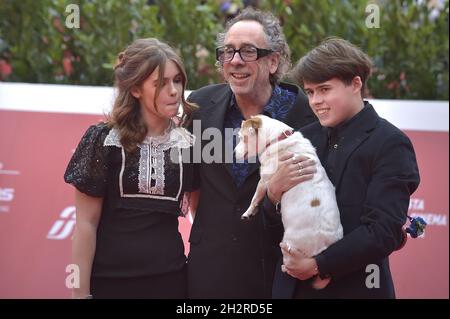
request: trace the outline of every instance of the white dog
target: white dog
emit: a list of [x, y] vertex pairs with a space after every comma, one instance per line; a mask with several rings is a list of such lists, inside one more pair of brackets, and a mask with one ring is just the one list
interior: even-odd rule
[[[288, 250], [295, 249], [308, 258], [317, 255], [330, 245], [343, 237], [343, 232], [334, 188], [318, 158], [315, 150], [310, 141], [302, 136], [300, 132], [293, 133], [293, 129], [286, 124], [263, 115], [257, 115], [243, 122], [239, 134], [240, 141], [235, 150], [236, 158], [243, 159], [259, 155], [261, 165], [260, 170], [261, 178], [249, 208], [241, 217], [246, 219], [257, 213], [257, 206], [266, 193], [266, 183], [276, 171], [278, 164], [278, 151], [287, 150], [297, 155], [303, 155], [315, 160], [317, 171], [312, 179], [301, 183], [284, 193], [281, 199], [281, 212], [284, 229], [283, 242], [287, 244]], [[328, 283], [325, 278], [325, 283], [317, 276], [313, 286], [318, 289], [325, 287]]]

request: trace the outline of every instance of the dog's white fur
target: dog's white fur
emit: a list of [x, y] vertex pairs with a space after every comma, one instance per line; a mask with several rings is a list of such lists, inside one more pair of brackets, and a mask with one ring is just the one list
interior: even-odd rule
[[[257, 213], [257, 205], [263, 198], [266, 192], [266, 184], [270, 178], [276, 171], [278, 164], [278, 151], [287, 150], [297, 155], [303, 155], [315, 160], [317, 171], [311, 180], [302, 182], [283, 194], [281, 200], [281, 212], [284, 229], [283, 241], [292, 249], [296, 249], [307, 257], [316, 256], [330, 245], [343, 237], [343, 231], [335, 195], [335, 190], [317, 156], [315, 149], [309, 140], [303, 137], [299, 131], [281, 140], [277, 139], [284, 132], [293, 130], [286, 124], [263, 115], [257, 115], [242, 123], [239, 134], [240, 140], [235, 149], [236, 158], [241, 159], [259, 155], [261, 165], [260, 170], [261, 178], [249, 208], [241, 217], [245, 219]], [[314, 287], [321, 289], [320, 284]]]

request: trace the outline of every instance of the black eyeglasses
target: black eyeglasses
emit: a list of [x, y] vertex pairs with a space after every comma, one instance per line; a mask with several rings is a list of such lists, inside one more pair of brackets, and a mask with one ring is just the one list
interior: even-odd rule
[[227, 47], [227, 46], [216, 48], [216, 60], [222, 63], [231, 61], [233, 59], [236, 52], [238, 53], [242, 61], [246, 62], [250, 62], [255, 61], [262, 57], [266, 56], [274, 52], [274, 51], [267, 49], [262, 49], [249, 45], [245, 45], [239, 49], [235, 49], [231, 47]]

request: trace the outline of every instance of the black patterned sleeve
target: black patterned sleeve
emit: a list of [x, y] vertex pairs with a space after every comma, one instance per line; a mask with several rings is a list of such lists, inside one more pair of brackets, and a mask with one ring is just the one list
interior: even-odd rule
[[99, 124], [89, 127], [79, 143], [66, 169], [64, 176], [65, 182], [73, 185], [80, 191], [88, 195], [96, 197], [105, 197], [106, 187], [108, 167], [108, 153], [109, 147], [102, 146], [109, 129], [105, 124]]

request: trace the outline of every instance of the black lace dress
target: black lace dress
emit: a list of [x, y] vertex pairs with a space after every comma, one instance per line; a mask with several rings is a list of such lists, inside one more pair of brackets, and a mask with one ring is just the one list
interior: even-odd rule
[[[187, 130], [171, 126], [164, 135], [157, 137], [148, 137], [140, 144], [135, 152], [129, 153], [121, 146], [118, 132], [102, 123], [90, 127], [83, 136], [64, 174], [65, 181], [87, 195], [104, 198], [101, 216], [97, 231], [96, 247], [91, 276], [91, 291], [95, 298], [101, 295], [113, 297], [160, 297], [165, 298], [173, 296], [167, 286], [173, 286], [174, 297], [181, 297], [177, 291], [185, 289], [184, 271], [186, 260], [183, 241], [178, 230], [178, 218], [181, 213], [180, 206], [184, 192], [192, 190], [192, 165], [182, 161], [183, 152], [190, 149], [194, 138]], [[125, 281], [132, 291], [127, 293], [122, 283]]]

